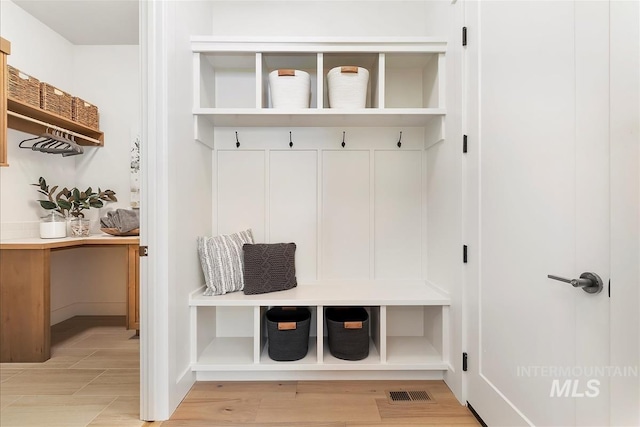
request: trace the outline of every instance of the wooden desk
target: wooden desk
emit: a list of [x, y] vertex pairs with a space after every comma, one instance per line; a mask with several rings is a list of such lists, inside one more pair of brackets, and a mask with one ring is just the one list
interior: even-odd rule
[[139, 300], [139, 237], [115, 237], [104, 234], [81, 238], [47, 239], [32, 238], [0, 241], [0, 362], [43, 362], [50, 359], [50, 255], [52, 250], [60, 250], [85, 246], [123, 246], [127, 248], [126, 260], [128, 273], [127, 288], [127, 328], [132, 329], [139, 329]]

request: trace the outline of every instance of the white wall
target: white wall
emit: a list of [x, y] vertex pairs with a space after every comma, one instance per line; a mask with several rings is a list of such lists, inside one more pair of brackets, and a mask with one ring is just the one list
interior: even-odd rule
[[[92, 231], [98, 232], [100, 218], [107, 210], [129, 206], [129, 154], [131, 138], [139, 131], [139, 59], [138, 46], [75, 46], [10, 1], [1, 1], [1, 35], [12, 43], [12, 53], [7, 60], [10, 65], [98, 106], [100, 113], [100, 126], [105, 135], [105, 147], [98, 148], [86, 147], [84, 155], [65, 158], [59, 155], [51, 155], [18, 148], [19, 141], [33, 136], [12, 129], [8, 130], [8, 160], [10, 167], [0, 168], [0, 236], [4, 239], [38, 236], [38, 220], [45, 212], [36, 201], [38, 194], [35, 187], [29, 186], [43, 176], [50, 185], [109, 188], [115, 191], [119, 200], [99, 210], [92, 209], [85, 215], [92, 220]], [[114, 275], [121, 276], [120, 267], [124, 256], [118, 248], [85, 248], [58, 254], [52, 259], [56, 264], [51, 274], [52, 310], [52, 325], [75, 315], [122, 315], [126, 313], [126, 280], [114, 280]], [[92, 283], [80, 282], [69, 273], [82, 266], [90, 266], [93, 278]], [[110, 271], [102, 276], [99, 271]]]
[[106, 204], [100, 211], [94, 209], [90, 211], [90, 218], [97, 221], [93, 224], [98, 228], [97, 218], [103, 216], [107, 210], [130, 207], [130, 183], [129, 178], [130, 156], [130, 142], [140, 131], [139, 95], [140, 91], [139, 47], [132, 45], [120, 46], [74, 46], [73, 64], [75, 76], [73, 93], [85, 100], [100, 107], [100, 126], [104, 134], [104, 147], [84, 151], [85, 155], [76, 157], [76, 185], [80, 188], [93, 187], [108, 188], [115, 191], [119, 202]]
[[[99, 232], [99, 218], [113, 209], [130, 207], [130, 141], [139, 131], [140, 114], [139, 109], [140, 78], [139, 73], [139, 46], [74, 46], [73, 67], [75, 75], [73, 93], [85, 100], [98, 106], [100, 110], [100, 126], [105, 135], [103, 148], [86, 149], [84, 155], [76, 157], [76, 169], [75, 185], [82, 189], [88, 187], [115, 190], [118, 202], [105, 204], [102, 209], [91, 209], [86, 216], [92, 220], [92, 232]], [[78, 251], [72, 262], [84, 267], [88, 275], [91, 271], [92, 282], [81, 285], [82, 292], [75, 294], [76, 301], [72, 308], [52, 313], [52, 321], [82, 314], [122, 315], [126, 313], [126, 265], [123, 261], [127, 256], [125, 248], [86, 248]], [[105, 270], [108, 274], [95, 274]], [[58, 310], [52, 303], [52, 310]]]
[[[24, 233], [37, 233], [37, 220], [45, 213], [36, 201], [38, 194], [35, 187], [28, 185], [37, 181], [40, 176], [44, 176], [52, 184], [73, 185], [75, 178], [75, 158], [69, 157], [55, 156], [18, 148], [19, 141], [33, 136], [10, 129], [8, 129], [8, 159], [9, 167], [0, 168], [0, 234], [1, 238], [25, 237]], [[71, 91], [73, 82], [73, 45], [47, 27], [10, 1], [0, 1], [0, 35], [12, 43], [12, 52], [7, 63], [41, 80], [57, 86], [64, 90]]]
[[448, 31], [448, 21], [442, 17], [451, 1], [413, 1], [397, 0], [375, 1], [333, 0], [300, 0], [297, 1], [213, 1], [213, 35], [230, 36], [321, 36], [343, 37], [354, 36], [374, 37], [378, 36], [387, 37], [441, 36]]

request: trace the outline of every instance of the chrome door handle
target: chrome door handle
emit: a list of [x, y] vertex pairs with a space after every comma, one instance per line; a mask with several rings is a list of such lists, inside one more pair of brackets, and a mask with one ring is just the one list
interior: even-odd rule
[[596, 294], [601, 292], [603, 288], [603, 283], [601, 279], [596, 273], [586, 272], [581, 274], [579, 279], [569, 279], [553, 275], [546, 276], [551, 279], [571, 284], [574, 287], [578, 287], [582, 288], [586, 292], [592, 294]]

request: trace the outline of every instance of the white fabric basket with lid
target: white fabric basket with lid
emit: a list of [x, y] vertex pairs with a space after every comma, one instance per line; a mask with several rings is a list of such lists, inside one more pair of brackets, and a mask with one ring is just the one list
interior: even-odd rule
[[311, 83], [309, 73], [300, 70], [286, 69], [275, 70], [269, 73], [269, 82], [272, 108], [309, 108], [311, 96]]
[[333, 68], [328, 72], [327, 77], [329, 104], [330, 108], [346, 108], [350, 109], [365, 108], [366, 106], [367, 89], [369, 77], [369, 71], [365, 68], [353, 66], [342, 66]]

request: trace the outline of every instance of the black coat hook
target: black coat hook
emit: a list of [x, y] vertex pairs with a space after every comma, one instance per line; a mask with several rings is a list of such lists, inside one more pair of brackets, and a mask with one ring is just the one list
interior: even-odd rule
[[290, 136], [289, 147], [293, 148], [291, 147], [293, 147], [292, 137], [292, 133], [290, 130]]
[[238, 139], [238, 133], [236, 130], [235, 134], [236, 138], [236, 147], [238, 148], [240, 147], [240, 143]]
[[343, 131], [343, 136], [341, 146], [344, 148], [346, 144], [345, 143], [345, 131]]
[[400, 131], [400, 134], [399, 139], [397, 143], [397, 146], [400, 148], [402, 145], [401, 138], [402, 140], [402, 131]]

